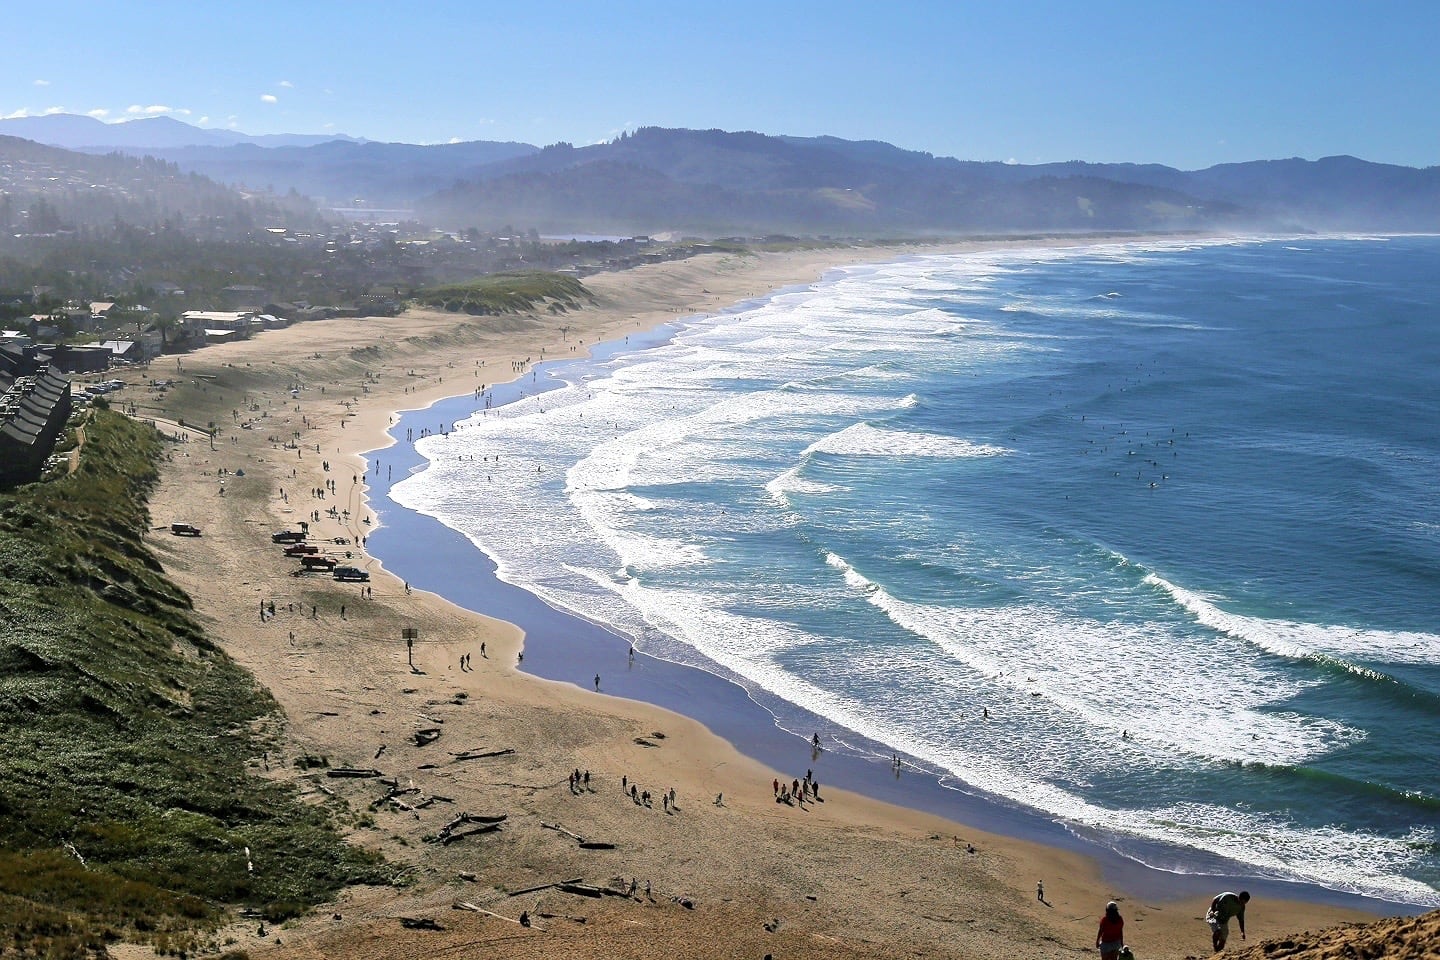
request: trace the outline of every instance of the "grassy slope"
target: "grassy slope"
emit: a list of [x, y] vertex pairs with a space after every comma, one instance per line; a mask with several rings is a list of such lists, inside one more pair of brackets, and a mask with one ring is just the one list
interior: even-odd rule
[[[155, 478], [161, 443], [154, 431], [106, 411], [97, 411], [75, 474], [0, 494], [0, 743], [0, 943], [61, 957], [116, 936], [185, 937], [219, 917], [224, 905], [250, 905], [277, 919], [326, 898], [345, 883], [383, 881], [383, 868], [339, 839], [326, 812], [300, 803], [289, 788], [246, 773], [245, 764], [264, 749], [260, 731], [277, 719], [275, 703], [246, 674], [208, 641], [188, 613], [189, 599], [167, 580], [140, 540], [148, 519], [143, 497]], [[250, 849], [256, 869], [247, 871], [245, 847]]]
[[464, 283], [428, 288], [416, 296], [420, 303], [473, 314], [492, 315], [524, 312], [548, 301], [552, 312], [576, 308], [593, 299], [588, 290], [576, 279], [558, 274], [536, 272], [511, 272], [489, 275]]

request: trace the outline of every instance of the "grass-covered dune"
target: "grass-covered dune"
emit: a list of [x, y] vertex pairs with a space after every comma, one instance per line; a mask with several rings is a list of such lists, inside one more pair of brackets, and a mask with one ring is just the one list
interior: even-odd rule
[[418, 293], [415, 298], [420, 303], [449, 310], [481, 315], [495, 315], [525, 312], [546, 303], [552, 312], [574, 309], [594, 299], [590, 293], [578, 279], [560, 274], [533, 271], [529, 272], [507, 272], [484, 276], [471, 281], [428, 288]]
[[175, 952], [200, 945], [230, 907], [251, 907], [277, 920], [327, 898], [346, 883], [384, 881], [387, 872], [374, 858], [342, 842], [326, 810], [303, 804], [289, 786], [264, 779], [247, 768], [265, 749], [281, 719], [271, 697], [209, 641], [190, 614], [190, 600], [168, 580], [141, 540], [148, 518], [144, 499], [156, 476], [163, 444], [154, 430], [100, 409], [87, 424], [76, 471], [0, 494], [0, 767], [0, 953], [62, 957], [85, 955], [116, 939], [143, 939]]

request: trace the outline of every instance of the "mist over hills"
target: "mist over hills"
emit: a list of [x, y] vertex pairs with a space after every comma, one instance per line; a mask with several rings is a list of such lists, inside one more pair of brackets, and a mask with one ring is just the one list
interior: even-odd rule
[[109, 124], [93, 117], [61, 113], [0, 119], [0, 133], [67, 149], [91, 152], [107, 152], [113, 150], [148, 150], [189, 146], [231, 146], [245, 143], [266, 146], [306, 146], [338, 140], [361, 142], [344, 135], [313, 135], [291, 134], [250, 136], [236, 131], [212, 128], [201, 128], [167, 116], [146, 117]]
[[16, 235], [48, 235], [122, 224], [147, 228], [183, 227], [198, 235], [241, 234], [279, 222], [299, 227], [320, 225], [322, 219], [313, 202], [302, 196], [258, 196], [246, 194], [152, 156], [131, 156], [120, 153], [94, 155], [42, 145], [26, 139], [0, 135], [0, 231], [9, 239]]
[[204, 130], [164, 117], [115, 124], [61, 115], [0, 121], [0, 131], [87, 149], [153, 156], [216, 181], [282, 194], [292, 189], [329, 205], [411, 209], [420, 220], [451, 229], [535, 228], [549, 233], [750, 235], [778, 233], [859, 236], [938, 235], [986, 232], [1154, 230], [1440, 231], [1440, 168], [1408, 168], [1343, 157], [1253, 161], [1188, 172], [1157, 164], [1060, 163], [1027, 165], [937, 157], [879, 142], [707, 130], [643, 128], [609, 142], [581, 147], [480, 141], [433, 145], [370, 142], [347, 137], [246, 137], [232, 131]]

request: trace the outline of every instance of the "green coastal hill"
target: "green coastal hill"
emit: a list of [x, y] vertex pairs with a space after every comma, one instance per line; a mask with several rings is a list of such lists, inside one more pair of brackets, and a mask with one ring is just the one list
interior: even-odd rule
[[206, 938], [235, 908], [252, 908], [262, 919], [281, 920], [331, 896], [346, 883], [389, 882], [389, 871], [371, 856], [342, 842], [335, 819], [345, 812], [307, 805], [290, 787], [260, 776], [260, 758], [274, 743], [283, 720], [270, 696], [208, 639], [191, 615], [189, 598], [167, 579], [141, 539], [149, 520], [144, 501], [165, 451], [155, 430], [99, 409], [70, 441], [82, 439], [74, 470], [0, 494], [0, 733], [6, 745], [0, 763], [0, 952], [49, 957], [91, 956], [115, 939], [141, 940], [169, 952], [219, 947]]

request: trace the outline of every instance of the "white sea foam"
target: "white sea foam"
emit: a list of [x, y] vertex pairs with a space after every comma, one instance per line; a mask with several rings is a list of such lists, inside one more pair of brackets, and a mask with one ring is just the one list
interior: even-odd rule
[[[1294, 696], [1304, 685], [1251, 664], [1237, 663], [1215, 650], [1193, 650], [1185, 657], [1185, 640], [1152, 626], [1084, 620], [1031, 604], [982, 607], [933, 606], [900, 600], [852, 568], [844, 559], [830, 553], [826, 562], [842, 573], [846, 583], [899, 626], [932, 643], [997, 686], [1032, 702], [1030, 708], [1054, 711], [1057, 724], [1070, 728], [1077, 720], [1092, 730], [1108, 730], [1107, 742], [1124, 730], [1150, 745], [1163, 744], [1168, 751], [1215, 761], [1297, 764], [1362, 736], [1359, 730], [1265, 710]], [[1178, 699], [1187, 704], [1182, 716], [1172, 708]]]
[[960, 438], [925, 433], [887, 430], [864, 423], [857, 423], [816, 442], [804, 450], [805, 454], [823, 454], [847, 456], [962, 458], [978, 458], [1009, 455], [1014, 452], [998, 445], [976, 443]]
[[837, 492], [843, 489], [834, 485], [808, 480], [800, 475], [801, 467], [797, 466], [787, 470], [766, 483], [765, 489], [771, 496], [779, 499], [783, 503], [788, 504], [787, 494], [794, 493], [812, 495], [821, 495]]
[[1260, 618], [1228, 613], [1207, 598], [1179, 587], [1151, 573], [1145, 581], [1162, 589], [1201, 623], [1216, 631], [1257, 646], [1270, 653], [1292, 659], [1326, 659], [1358, 672], [1372, 673], [1364, 665], [1405, 664], [1440, 665], [1440, 634], [1369, 629]]

